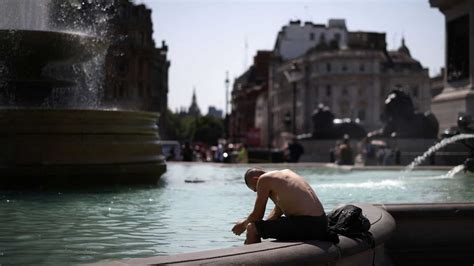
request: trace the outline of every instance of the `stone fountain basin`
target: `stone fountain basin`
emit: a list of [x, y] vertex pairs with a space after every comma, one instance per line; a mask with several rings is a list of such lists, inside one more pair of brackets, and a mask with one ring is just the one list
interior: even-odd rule
[[104, 184], [108, 185], [119, 184], [156, 184], [160, 176], [166, 169], [163, 159], [157, 127], [158, 114], [146, 112], [98, 110], [86, 110], [26, 109], [0, 109], [0, 183], [0, 188], [19, 187], [70, 186]]
[[48, 63], [46, 62], [83, 61], [89, 59], [99, 51], [106, 48], [106, 43], [98, 37], [76, 32], [44, 31], [24, 30], [10, 30], [0, 29], [0, 58], [7, 58], [10, 60], [31, 60], [37, 62]]
[[474, 258], [474, 244], [472, 240], [474, 236], [474, 203], [414, 203], [412, 204], [357, 204], [371, 223], [370, 231], [375, 239], [375, 249], [363, 241], [344, 237], [340, 238], [340, 243], [336, 245], [322, 241], [288, 242], [266, 241], [262, 243], [238, 247], [166, 256], [161, 256], [115, 261], [104, 261], [91, 264], [104, 266], [113, 265], [339, 265], [343, 266], [352, 265], [431, 265], [472, 265]]
[[384, 249], [385, 242], [389, 239], [396, 227], [393, 217], [383, 209], [369, 204], [355, 204], [362, 208], [363, 213], [371, 223], [370, 231], [375, 241], [374, 247], [364, 241], [340, 236], [340, 242], [336, 245], [330, 242], [316, 240], [308, 241], [281, 242], [277, 241], [265, 241], [261, 243], [238, 247], [166, 256], [162, 256], [116, 261], [106, 261], [90, 264], [99, 266], [118, 265], [342, 265], [389, 265]]

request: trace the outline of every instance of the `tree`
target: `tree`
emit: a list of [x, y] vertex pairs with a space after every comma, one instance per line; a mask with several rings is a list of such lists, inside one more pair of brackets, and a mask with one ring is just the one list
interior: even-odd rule
[[167, 120], [168, 129], [167, 127], [168, 136], [170, 139], [174, 139], [180, 141], [202, 142], [208, 145], [216, 145], [219, 138], [223, 137], [224, 133], [224, 120], [208, 116], [204, 116], [198, 117], [186, 115], [183, 116], [178, 114], [173, 113], [168, 109]]
[[170, 139], [175, 140], [182, 141], [186, 140], [186, 136], [183, 123], [182, 118], [179, 117], [179, 115], [174, 113], [169, 110], [167, 110], [167, 114], [164, 119], [167, 119], [166, 125], [167, 125], [166, 131], [168, 135], [167, 137]]
[[224, 120], [209, 116], [199, 117], [197, 121], [196, 131], [194, 136], [194, 140], [202, 142], [208, 145], [216, 145], [219, 138], [223, 137], [224, 133], [224, 125], [223, 121]]

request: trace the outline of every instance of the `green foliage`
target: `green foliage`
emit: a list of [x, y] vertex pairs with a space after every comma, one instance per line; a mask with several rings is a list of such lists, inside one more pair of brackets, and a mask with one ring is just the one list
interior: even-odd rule
[[170, 139], [173, 139], [183, 141], [202, 142], [208, 145], [216, 145], [219, 138], [223, 137], [224, 131], [224, 124], [223, 119], [220, 119], [208, 116], [195, 117], [191, 116], [181, 116], [168, 110], [167, 119], [167, 131]]
[[196, 130], [194, 135], [195, 141], [203, 142], [209, 145], [216, 145], [219, 138], [223, 137], [224, 129], [223, 120], [208, 116], [200, 117], [197, 121]]
[[169, 110], [168, 110], [165, 118], [167, 119], [166, 124], [167, 126], [166, 131], [168, 135], [168, 138], [171, 139], [182, 141], [186, 140], [186, 135], [184, 131], [184, 127], [182, 121], [182, 120], [178, 115], [173, 113]]

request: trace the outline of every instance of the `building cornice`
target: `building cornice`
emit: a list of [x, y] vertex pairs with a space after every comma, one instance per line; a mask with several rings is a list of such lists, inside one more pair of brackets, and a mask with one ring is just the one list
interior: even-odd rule
[[465, 2], [468, 0], [429, 0], [431, 7], [433, 7], [437, 8], [442, 12], [443, 12], [448, 9], [449, 9], [454, 6], [458, 5], [463, 2]]

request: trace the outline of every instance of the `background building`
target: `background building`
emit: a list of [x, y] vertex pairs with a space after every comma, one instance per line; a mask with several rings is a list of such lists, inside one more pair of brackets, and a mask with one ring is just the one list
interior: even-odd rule
[[111, 20], [110, 27], [111, 35], [115, 37], [108, 50], [106, 58], [106, 72], [104, 96], [104, 104], [113, 107], [126, 109], [145, 110], [151, 110], [152, 100], [152, 68], [155, 46], [152, 36], [152, 31], [151, 10], [147, 9], [145, 5], [135, 5], [127, 1], [120, 1], [116, 7], [117, 15]]
[[194, 88], [192, 99], [190, 107], [188, 109], [187, 115], [195, 117], [197, 117], [201, 116], [201, 112], [199, 107], [197, 103], [197, 101], [196, 92]]
[[158, 123], [160, 136], [164, 139], [168, 139], [168, 135], [169, 120], [167, 116], [168, 114], [168, 90], [169, 92], [168, 83], [169, 85], [168, 77], [170, 62], [167, 57], [168, 47], [164, 40], [161, 47], [154, 49], [153, 55], [153, 59], [151, 69], [152, 76], [151, 85], [151, 100], [150, 111], [160, 113], [160, 118]]
[[275, 55], [281, 57], [282, 60], [288, 60], [293, 59], [302, 55], [312, 48], [321, 44], [326, 45], [327, 44], [336, 47], [345, 48], [347, 45], [347, 31], [344, 19], [330, 19], [327, 26], [323, 24], [315, 24], [311, 22], [306, 22], [302, 25], [300, 20], [290, 21], [290, 23], [282, 28], [278, 34], [274, 50]]
[[[275, 147], [283, 147], [292, 136], [289, 132], [293, 110], [293, 97], [296, 97], [295, 104], [296, 134], [302, 134], [311, 133], [313, 128], [312, 119], [313, 112], [321, 104], [330, 108], [336, 118], [357, 120], [369, 131], [382, 127], [383, 102], [392, 89], [402, 89], [412, 97], [416, 109], [421, 112], [429, 111], [431, 99], [430, 82], [428, 70], [412, 57], [403, 39], [399, 49], [395, 51], [386, 51], [385, 33], [359, 32], [348, 32], [347, 48], [332, 47], [328, 45], [317, 45], [302, 56], [289, 61], [277, 60], [271, 65], [271, 77], [269, 93], [271, 99], [270, 104], [270, 112], [272, 116], [272, 127]], [[293, 95], [293, 84], [289, 83], [285, 74], [296, 63], [302, 76], [296, 83], [295, 95]]]
[[121, 109], [138, 110], [157, 112], [161, 113], [160, 125], [160, 133], [165, 136], [167, 106], [168, 84], [168, 72], [170, 65], [167, 55], [168, 48], [164, 41], [162, 47], [156, 48], [152, 37], [153, 27], [151, 16], [152, 11], [142, 4], [136, 5], [133, 1], [123, 0], [101, 1], [82, 1], [79, 9], [75, 1], [51, 0], [50, 5], [51, 18], [50, 22], [54, 28], [72, 31], [79, 31], [100, 36], [110, 42], [105, 58], [104, 69], [98, 69], [97, 72], [104, 72], [104, 75], [93, 73], [85, 73], [85, 75], [103, 77], [104, 84], [100, 86], [103, 90], [99, 106]]
[[[232, 111], [230, 123], [231, 137], [234, 141], [248, 142], [250, 136], [259, 135], [258, 146], [270, 146], [283, 148], [292, 136], [293, 129], [296, 135], [313, 133], [312, 114], [321, 104], [330, 108], [336, 118], [358, 120], [369, 132], [383, 126], [383, 104], [390, 91], [394, 89], [404, 90], [412, 97], [416, 110], [421, 112], [430, 111], [431, 96], [429, 72], [412, 56], [404, 38], [398, 50], [388, 51], [386, 47], [385, 33], [367, 32], [349, 32], [346, 28], [345, 21], [341, 19], [330, 19], [327, 26], [310, 22], [290, 21], [289, 25], [284, 26], [277, 36], [274, 51], [262, 51], [255, 56], [253, 65], [243, 74], [235, 80], [232, 95]], [[296, 66], [300, 77], [291, 84], [288, 79], [288, 72]]]
[[272, 51], [258, 51], [254, 59], [253, 65], [243, 74], [239, 77], [235, 79], [231, 94], [232, 110], [230, 117], [230, 127], [229, 131], [231, 140], [235, 142], [243, 142], [251, 146], [259, 146], [266, 145], [268, 132], [267, 131], [267, 120], [263, 119], [266, 114], [266, 109], [267, 102], [266, 97], [268, 86], [268, 76], [269, 62], [273, 55]]
[[221, 119], [223, 118], [223, 111], [221, 109], [217, 109], [217, 108], [213, 106], [209, 106], [207, 115], [210, 116]]

